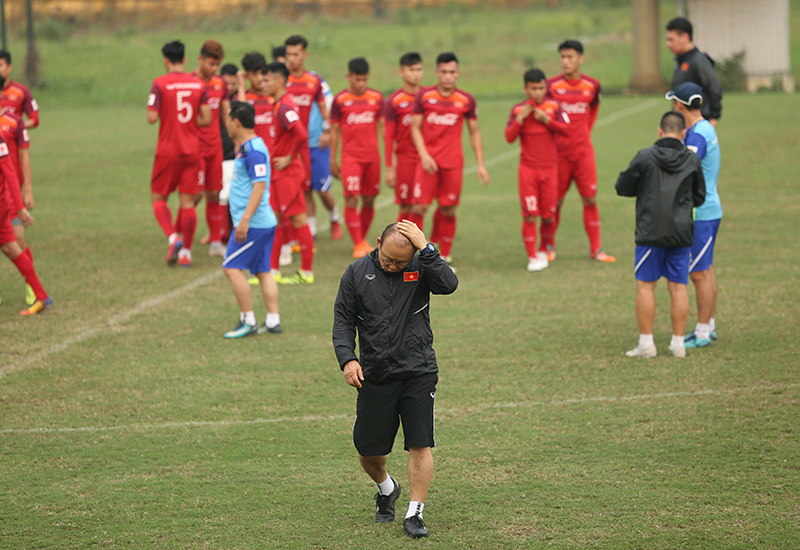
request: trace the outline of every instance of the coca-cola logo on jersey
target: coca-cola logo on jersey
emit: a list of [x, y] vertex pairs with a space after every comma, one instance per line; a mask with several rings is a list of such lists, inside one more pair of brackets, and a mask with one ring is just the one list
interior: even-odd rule
[[457, 123], [459, 119], [458, 115], [454, 113], [441, 114], [434, 113], [430, 113], [427, 118], [427, 123], [432, 125], [453, 126]]
[[409, 113], [410, 114], [406, 114], [402, 117], [401, 124], [404, 126], [411, 126], [413, 118], [413, 115]]
[[209, 107], [213, 110], [219, 109], [221, 104], [221, 98], [219, 97], [210, 97], [208, 101]]
[[312, 96], [309, 94], [304, 94], [300, 95], [291, 95], [296, 105], [300, 107], [306, 107], [311, 106], [312, 102]]
[[271, 124], [272, 120], [272, 113], [268, 111], [258, 115], [255, 118], [255, 125], [266, 125]]
[[588, 104], [584, 102], [581, 102], [572, 104], [564, 103], [561, 104], [562, 111], [563, 111], [569, 114], [585, 114], [588, 110]]
[[370, 111], [365, 112], [356, 114], [357, 113], [350, 113], [347, 118], [347, 124], [351, 125], [362, 124], [372, 124], [375, 120], [375, 116], [374, 112]]

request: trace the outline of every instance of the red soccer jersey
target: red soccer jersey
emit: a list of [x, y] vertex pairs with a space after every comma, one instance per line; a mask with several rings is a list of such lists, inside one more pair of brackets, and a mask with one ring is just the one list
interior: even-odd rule
[[201, 80], [189, 74], [180, 72], [173, 72], [159, 77], [154, 80], [148, 102], [148, 110], [158, 111], [160, 121], [158, 142], [155, 156], [182, 156], [199, 154], [199, 133], [196, 121], [200, 106], [208, 103], [205, 85]]
[[30, 144], [28, 133], [20, 116], [12, 113], [5, 113], [0, 116], [0, 135], [4, 140], [8, 146], [10, 159], [14, 165], [19, 181], [20, 186], [23, 182], [23, 177], [19, 157], [19, 150], [29, 148]]
[[[557, 151], [554, 135], [566, 135], [568, 131], [568, 124], [557, 101], [546, 97], [540, 105], [528, 99], [512, 108], [505, 132], [506, 138], [510, 144], [520, 135], [521, 149], [521, 163], [527, 166], [537, 168], [548, 168], [557, 164]], [[550, 123], [546, 125], [536, 120], [532, 112], [521, 125], [516, 122], [517, 115], [526, 103], [548, 113], [551, 119]]]
[[202, 79], [196, 72], [192, 72], [191, 74], [205, 83], [205, 88], [209, 106], [211, 110], [212, 118], [212, 123], [208, 126], [199, 128], [200, 145], [201, 153], [206, 154], [215, 153], [222, 148], [222, 144], [220, 120], [220, 109], [223, 100], [227, 99], [227, 88], [224, 80], [220, 76], [214, 75], [207, 81]]
[[33, 127], [37, 127], [39, 123], [39, 109], [36, 101], [27, 87], [12, 80], [3, 90], [0, 100], [0, 104], [5, 112], [13, 113], [21, 117], [25, 114], [29, 119], [33, 121]]
[[411, 136], [411, 128], [415, 96], [406, 92], [401, 88], [390, 95], [384, 103], [383, 116], [385, 122], [384, 133], [385, 166], [392, 166], [393, 161], [392, 157], [394, 141], [397, 145], [394, 150], [399, 158], [410, 163], [417, 162], [419, 157]]
[[377, 123], [382, 117], [383, 101], [382, 93], [369, 88], [363, 94], [357, 95], [346, 89], [335, 96], [332, 105], [330, 119], [332, 123], [338, 123], [341, 130], [342, 158], [349, 157], [362, 162], [379, 162], [380, 158]]
[[584, 75], [577, 81], [569, 80], [563, 75], [547, 78], [549, 96], [559, 101], [563, 112], [567, 114], [569, 121], [569, 133], [564, 136], [557, 136], [556, 143], [560, 154], [564, 155], [592, 146], [590, 133], [596, 119], [601, 95], [601, 86], [597, 80]]
[[270, 96], [266, 95], [261, 95], [251, 90], [247, 90], [245, 99], [247, 103], [253, 105], [255, 112], [255, 134], [263, 139], [268, 150], [272, 156], [272, 139], [270, 129], [272, 124], [274, 99]]
[[308, 134], [300, 119], [291, 96], [287, 93], [273, 104], [272, 122], [270, 129], [273, 145], [270, 153], [273, 158], [289, 155], [294, 155], [292, 162], [301, 167], [300, 152], [308, 140]]
[[464, 91], [457, 88], [447, 96], [443, 96], [436, 86], [422, 88], [416, 95], [413, 114], [423, 116], [422, 127], [422, 134], [427, 151], [432, 156], [439, 167], [444, 168], [459, 168], [463, 166], [463, 154], [461, 140], [464, 119], [477, 119], [477, 109], [474, 97]]
[[293, 99], [296, 107], [296, 110], [305, 128], [308, 128], [310, 113], [313, 104], [324, 101], [324, 96], [321, 78], [317, 75], [306, 71], [300, 76], [295, 76], [291, 74], [288, 79], [286, 88], [287, 92]]
[[0, 215], [5, 211], [10, 212], [14, 218], [17, 212], [23, 209], [17, 176], [10, 157], [8, 146], [4, 139], [0, 136]]

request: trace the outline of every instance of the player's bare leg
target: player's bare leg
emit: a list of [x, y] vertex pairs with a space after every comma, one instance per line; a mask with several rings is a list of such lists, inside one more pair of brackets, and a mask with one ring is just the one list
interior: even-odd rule
[[428, 531], [422, 518], [423, 509], [432, 478], [434, 466], [431, 447], [410, 447], [407, 468], [410, 490], [410, 500], [409, 507], [404, 520], [404, 528], [407, 534], [413, 538], [428, 537]]
[[591, 258], [596, 261], [607, 263], [614, 263], [616, 258], [605, 253], [602, 248], [600, 237], [600, 218], [595, 196], [589, 197], [582, 197], [584, 226], [588, 237], [589, 237]]
[[547, 254], [542, 250], [537, 250], [536, 241], [537, 243], [537, 233], [536, 228], [537, 216], [524, 216], [522, 226], [522, 236], [528, 259], [527, 270], [531, 272], [538, 272], [548, 267], [549, 263], [547, 259]]
[[337, 209], [334, 194], [329, 190], [325, 191], [318, 191], [317, 193], [328, 212], [331, 228], [331, 236], [332, 240], [340, 240], [342, 236], [342, 232], [338, 209]]
[[36, 300], [29, 307], [23, 310], [19, 314], [28, 316], [38, 313], [51, 306], [53, 302], [44, 289], [37, 275], [30, 257], [23, 252], [16, 241], [0, 245], [0, 250], [15, 266], [27, 284], [33, 289]]
[[239, 321], [238, 325], [232, 330], [225, 333], [225, 338], [239, 338], [257, 333], [257, 324], [252, 304], [252, 298], [250, 288], [247, 279], [242, 270], [233, 268], [223, 268], [224, 273], [230, 282], [234, 295], [240, 308]]
[[656, 356], [657, 351], [653, 341], [653, 328], [656, 310], [655, 297], [656, 281], [642, 281], [636, 280], [636, 314], [637, 324], [639, 331], [639, 341], [636, 347], [625, 354], [629, 357], [636, 357], [651, 358]]
[[[306, 213], [301, 213], [289, 218], [290, 223], [299, 242], [301, 259], [301, 269], [290, 277], [284, 278], [282, 277], [277, 281], [282, 284], [312, 284], [314, 281], [313, 269], [314, 249], [314, 238], [308, 223]], [[285, 234], [282, 240], [286, 242]]]
[[710, 346], [712, 342], [711, 337], [711, 320], [714, 316], [714, 311], [717, 293], [715, 276], [711, 267], [707, 270], [694, 272], [690, 273], [690, 277], [695, 288], [696, 292], [697, 316], [697, 324], [693, 332], [685, 338], [685, 344], [687, 348], [697, 348]]
[[668, 281], [668, 286], [671, 298], [671, 319], [673, 331], [672, 340], [669, 347], [670, 353], [676, 357], [686, 357], [686, 350], [684, 342], [684, 334], [689, 315], [689, 303], [687, 285], [670, 281]]
[[278, 299], [278, 287], [270, 272], [256, 273], [256, 276], [259, 280], [263, 298], [267, 309], [267, 314], [265, 323], [258, 328], [257, 334], [271, 333], [276, 334], [282, 332], [280, 321]]

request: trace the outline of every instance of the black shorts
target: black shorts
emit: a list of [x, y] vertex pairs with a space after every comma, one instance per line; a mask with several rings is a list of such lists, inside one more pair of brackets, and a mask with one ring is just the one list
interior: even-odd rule
[[436, 385], [438, 381], [438, 373], [426, 373], [412, 378], [380, 384], [376, 384], [364, 381], [358, 391], [356, 420], [353, 429], [353, 440], [356, 448], [361, 456], [382, 456], [390, 453], [401, 421], [403, 425], [405, 451], [412, 447], [434, 447], [434, 412]]

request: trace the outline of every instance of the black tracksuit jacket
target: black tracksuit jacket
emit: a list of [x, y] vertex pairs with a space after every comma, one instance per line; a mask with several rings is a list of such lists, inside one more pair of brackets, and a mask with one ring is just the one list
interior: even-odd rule
[[701, 112], [706, 119], [720, 119], [722, 107], [721, 102], [723, 92], [722, 87], [714, 71], [714, 62], [706, 53], [700, 52], [696, 47], [689, 51], [675, 57], [676, 63], [672, 79], [672, 91], [684, 82], [689, 81], [700, 86], [703, 92], [704, 98], [701, 108]]
[[[366, 381], [378, 383], [407, 378], [421, 374], [438, 372], [429, 315], [430, 294], [449, 294], [455, 291], [459, 280], [437, 251], [423, 256], [415, 254], [408, 266], [398, 273], [384, 272], [380, 265], [377, 248], [368, 255], [350, 264], [341, 279], [338, 293], [334, 306], [333, 343], [340, 368], [353, 359], [359, 361]], [[355, 346], [356, 333], [358, 333], [359, 354], [357, 358]]]

